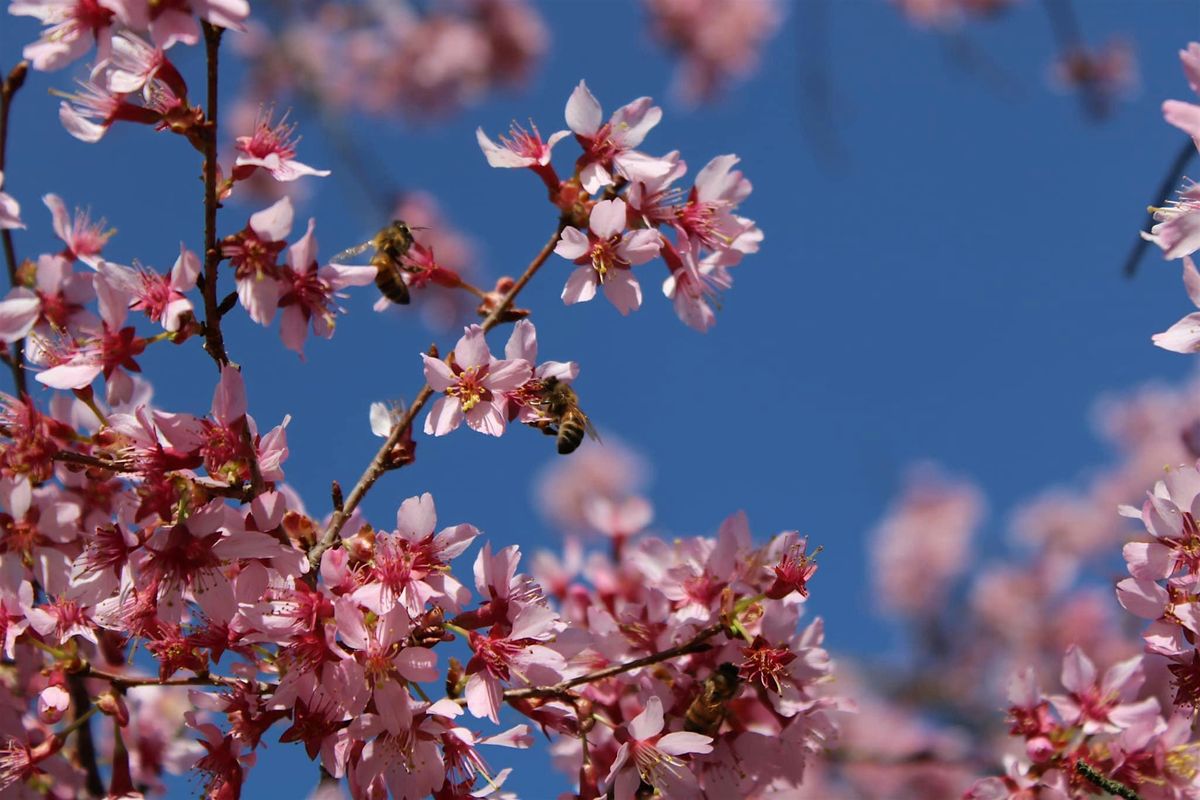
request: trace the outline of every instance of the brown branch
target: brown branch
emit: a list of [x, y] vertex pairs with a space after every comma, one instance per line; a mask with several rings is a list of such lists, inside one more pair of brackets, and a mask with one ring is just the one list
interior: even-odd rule
[[719, 624], [710, 626], [702, 630], [686, 643], [639, 659], [598, 670], [551, 686], [518, 688], [506, 690], [503, 696], [506, 701], [524, 699], [534, 697], [561, 696], [577, 686], [594, 682], [629, 671], [700, 651], [709, 647], [704, 642], [725, 630], [724, 626]]
[[53, 454], [53, 460], [85, 467], [100, 469], [116, 473], [123, 473], [133, 471], [121, 462], [113, 461], [86, 454], [68, 450], [61, 450]]
[[[335, 510], [316, 545], [309, 551], [309, 562], [314, 567], [318, 566], [322, 555], [332, 546], [345, 523], [374, 484], [387, 470], [387, 461], [393, 450], [434, 392], [429, 385], [425, 384], [401, 417], [393, 426], [388, 437], [345, 499], [343, 509]], [[554, 233], [502, 299], [485, 319], [481, 327], [486, 333], [501, 322], [519, 293], [550, 256], [556, 245], [564, 225], [561, 221]]]
[[77, 756], [86, 774], [86, 788], [89, 796], [99, 798], [106, 794], [99, 770], [96, 750], [89, 718], [92, 712], [92, 703], [82, 676], [77, 674], [68, 675], [68, 686], [71, 698], [77, 736]]
[[219, 205], [217, 197], [218, 91], [218, 56], [222, 29], [207, 22], [201, 22], [204, 34], [207, 69], [207, 95], [203, 136], [204, 146], [203, 176], [204, 182], [204, 270], [202, 290], [205, 310], [204, 330], [205, 348], [220, 369], [229, 364], [220, 324], [221, 318], [217, 296], [217, 283], [220, 254], [217, 244], [216, 219]]
[[161, 680], [155, 677], [123, 676], [97, 668], [88, 663], [81, 671], [74, 673], [73, 677], [103, 680], [111, 684], [114, 688], [123, 689], [135, 688], [145, 686], [230, 686], [239, 683], [236, 679], [222, 677], [204, 673], [186, 677]]
[[[12, 70], [0, 85], [0, 173], [5, 169], [5, 162], [9, 116], [13, 97], [24, 83], [30, 64], [26, 61], [21, 61]], [[27, 387], [24, 366], [24, 338], [14, 343], [14, 354], [9, 362], [18, 396], [27, 395]], [[11, 230], [3, 228], [0, 232], [10, 284], [14, 289], [17, 285], [17, 263]]]

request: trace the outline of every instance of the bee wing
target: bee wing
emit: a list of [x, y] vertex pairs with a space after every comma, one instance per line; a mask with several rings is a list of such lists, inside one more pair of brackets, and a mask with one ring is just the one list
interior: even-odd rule
[[342, 251], [333, 256], [330, 260], [331, 263], [344, 263], [346, 259], [356, 256], [362, 253], [372, 245], [374, 240], [372, 239]]
[[598, 442], [602, 442], [601, 438], [596, 428], [589, 418], [584, 414], [584, 425], [587, 435], [592, 439]]

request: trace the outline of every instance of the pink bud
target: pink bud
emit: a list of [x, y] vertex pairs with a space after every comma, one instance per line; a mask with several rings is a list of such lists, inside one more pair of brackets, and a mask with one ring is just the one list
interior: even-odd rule
[[38, 716], [41, 721], [49, 725], [53, 725], [63, 718], [70, 705], [70, 695], [61, 685], [54, 684], [47, 687], [41, 691], [38, 698], [37, 709]]

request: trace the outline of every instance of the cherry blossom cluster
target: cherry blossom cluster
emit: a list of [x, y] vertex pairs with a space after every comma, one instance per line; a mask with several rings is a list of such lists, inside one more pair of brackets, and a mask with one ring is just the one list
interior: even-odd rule
[[1063, 694], [1044, 694], [1032, 669], [1025, 669], [1012, 678], [1008, 694], [1010, 735], [1024, 742], [1023, 757], [1006, 757], [1006, 775], [982, 779], [964, 796], [969, 800], [1020, 800], [1031, 797], [1068, 799], [1112, 795], [1160, 800], [1193, 798], [1200, 789], [1200, 776], [1195, 767], [1191, 714], [1164, 712], [1155, 696], [1143, 696], [1145, 670], [1141, 656], [1116, 663], [1101, 675], [1083, 651], [1071, 645], [1063, 660], [1061, 675]]
[[[561, 296], [566, 305], [592, 300], [600, 289], [622, 315], [639, 309], [642, 301], [642, 288], [633, 268], [661, 257], [667, 269], [662, 292], [671, 300], [681, 321], [703, 332], [715, 323], [714, 309], [719, 292], [732, 286], [731, 267], [738, 265], [745, 254], [757, 252], [763, 234], [753, 221], [735, 213], [753, 187], [736, 166], [739, 160], [735, 155], [716, 156], [703, 167], [688, 190], [674, 184], [686, 174], [687, 166], [676, 150], [657, 157], [638, 150], [663, 113], [647, 96], [620, 107], [606, 122], [600, 104], [582, 80], [567, 102], [565, 116], [569, 130], [558, 131], [543, 140], [536, 126], [527, 129], [516, 124], [497, 142], [478, 129], [478, 142], [492, 167], [530, 169], [545, 183], [552, 203], [559, 209], [565, 222], [555, 252], [577, 266], [568, 277]], [[562, 179], [550, 160], [554, 146], [572, 133], [581, 150], [569, 178]]]
[[[0, 645], [8, 668], [0, 685], [0, 793], [23, 796], [136, 798], [165, 790], [167, 774], [197, 773], [206, 798], [237, 800], [267, 742], [294, 743], [356, 799], [503, 797], [510, 769], [490, 767], [495, 747], [529, 748], [536, 725], [584, 798], [765, 796], [799, 789], [812, 756], [834, 739], [834, 712], [849, 706], [828, 690], [833, 671], [819, 618], [801, 624], [817, 553], [794, 531], [755, 544], [744, 515], [728, 518], [716, 535], [667, 541], [645, 531], [654, 513], [647, 499], [594, 463], [621, 453], [589, 446], [564, 472], [585, 524], [606, 535], [611, 551], [588, 553], [572, 538], [562, 559], [542, 554], [525, 574], [520, 549], [485, 541], [474, 524], [440, 525], [431, 495], [409, 497], [386, 523], [371, 523], [359, 503], [381, 475], [416, 462], [416, 415], [429, 403], [423, 432], [438, 437], [461, 425], [498, 437], [514, 421], [550, 432], [588, 420], [569, 405], [577, 363], [539, 360], [537, 330], [515, 296], [554, 253], [575, 262], [564, 300], [589, 300], [600, 286], [623, 313], [641, 304], [633, 268], [660, 256], [668, 266], [664, 291], [685, 321], [703, 331], [714, 321], [710, 301], [744, 253], [756, 251], [763, 233], [735, 211], [751, 190], [731, 155], [713, 159], [688, 190], [673, 185], [687, 170], [677, 151], [658, 158], [636, 150], [662, 113], [644, 97], [606, 121], [583, 82], [568, 103], [567, 120], [583, 152], [565, 181], [550, 166], [550, 142], [520, 130], [499, 145], [478, 134], [490, 164], [534, 168], [550, 190], [557, 223], [554, 236], [519, 279], [504, 277], [488, 292], [471, 284], [461, 242], [444, 233], [418, 233], [383, 264], [381, 244], [367, 267], [321, 262], [312, 219], [297, 233], [293, 200], [285, 195], [230, 224], [220, 204], [267, 179], [281, 184], [330, 173], [297, 160], [297, 122], [267, 106], [235, 138], [235, 155], [222, 163], [215, 109], [197, 104], [170, 48], [204, 43], [208, 103], [215, 97], [223, 32], [253, 29], [243, 0], [13, 2], [12, 13], [38, 17], [46, 30], [25, 52], [37, 70], [56, 69], [96, 49], [88, 81], [62, 104], [59, 118], [74, 137], [95, 144], [119, 121], [182, 135], [203, 156], [203, 246], [180, 245], [170, 270], [114, 259], [114, 230], [51, 193], [42, 198], [62, 248], [8, 263], [14, 283], [0, 305], [0, 339], [18, 391], [0, 395]], [[386, 266], [415, 292], [440, 287], [480, 316], [443, 358], [435, 346], [421, 355], [426, 383], [409, 406], [373, 403], [369, 427], [386, 441], [348, 495], [332, 481], [330, 514], [312, 513], [286, 480], [289, 416], [267, 430], [251, 416], [245, 381], [224, 340], [221, 319], [238, 307], [260, 327], [279, 319], [283, 346], [302, 354], [308, 334], [332, 338], [345, 289], [379, 282]], [[455, 18], [370, 7], [388, 20], [349, 19], [340, 36], [399, 36], [437, 53], [386, 53], [417, 72], [407, 90], [457, 104], [472, 93], [466, 72], [442, 74], [447, 44], [467, 35]], [[141, 363], [148, 347], [203, 347], [219, 370], [207, 413], [159, 406]], [[492, 47], [493, 65], [472, 64], [491, 82], [541, 48], [524, 4], [480, 1], [462, 9]], [[40, 226], [26, 198], [1, 194], [0, 226], [11, 254], [11, 231]], [[439, 228], [436, 212], [416, 201], [397, 216]], [[502, 359], [492, 355], [487, 335], [510, 323]], [[383, 73], [370, 58], [350, 68]], [[501, 710], [526, 721], [501, 727]]]
[[238, 46], [250, 69], [242, 103], [306, 97], [339, 114], [349, 111], [424, 119], [444, 115], [481, 100], [488, 92], [521, 84], [540, 60], [548, 45], [548, 31], [535, 5], [525, 0], [464, 0], [450, 3], [374, 2], [311, 3], [293, 10], [283, 4], [274, 9], [279, 19], [266, 18], [270, 25], [255, 24]]
[[[1156, 224], [1142, 237], [1163, 249], [1164, 257], [1170, 260], [1183, 258], [1183, 281], [1190, 300], [1200, 308], [1200, 277], [1190, 256], [1200, 248], [1200, 188], [1189, 180], [1174, 199], [1167, 200], [1165, 206], [1153, 210]], [[1175, 352], [1190, 353], [1200, 349], [1200, 314], [1191, 313], [1165, 331], [1154, 336], [1153, 341], [1158, 346]], [[1186, 133], [1195, 140], [1200, 141], [1200, 105], [1177, 100], [1168, 100], [1163, 103], [1163, 114], [1166, 121]], [[1179, 55], [1185, 76], [1193, 92], [1200, 94], [1200, 43], [1192, 42]]]
[[1197, 497], [1200, 493], [1200, 474], [1193, 465], [1183, 465], [1172, 470], [1154, 488], [1141, 508], [1124, 507], [1125, 513], [1142, 521], [1149, 536], [1148, 540], [1133, 541], [1125, 545], [1123, 552], [1130, 576], [1117, 584], [1117, 592], [1121, 605], [1134, 615], [1153, 621], [1143, 634], [1146, 651], [1165, 657], [1175, 690], [1173, 705], [1179, 709], [1194, 709], [1200, 700], [1200, 654], [1195, 647], [1195, 638], [1200, 626], [1196, 603], [1197, 557], [1200, 535], [1195, 518]]
[[717, 93], [728, 81], [745, 76], [757, 67], [760, 51], [777, 30], [782, 20], [782, 7], [776, 0], [644, 0], [653, 35], [680, 59], [675, 82], [681, 95], [692, 101], [708, 99]]

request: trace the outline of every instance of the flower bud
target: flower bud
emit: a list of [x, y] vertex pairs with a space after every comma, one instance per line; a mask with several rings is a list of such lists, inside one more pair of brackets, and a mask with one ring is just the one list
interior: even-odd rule
[[37, 704], [37, 712], [39, 720], [49, 725], [55, 724], [63, 718], [70, 706], [70, 695], [61, 684], [53, 684], [43, 689], [39, 694]]

